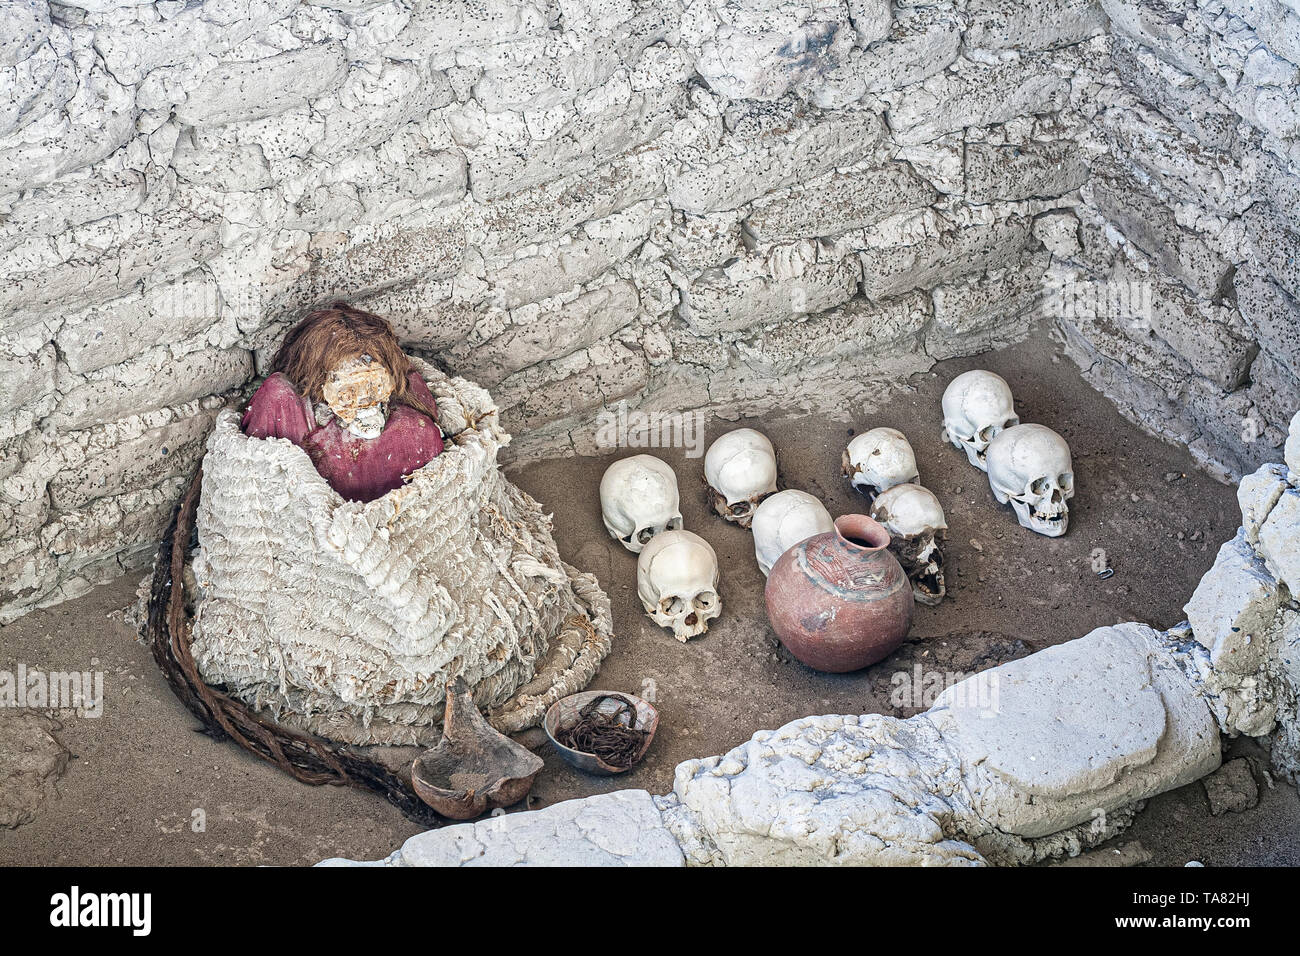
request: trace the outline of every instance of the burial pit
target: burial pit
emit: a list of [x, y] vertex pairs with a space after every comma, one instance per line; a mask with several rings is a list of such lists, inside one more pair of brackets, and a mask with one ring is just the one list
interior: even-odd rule
[[[506, 477], [551, 514], [557, 567], [592, 576], [609, 602], [611, 640], [589, 686], [653, 697], [661, 724], [647, 758], [621, 777], [591, 778], [558, 759], [535, 726], [515, 736], [547, 762], [522, 810], [594, 816], [652, 834], [623, 857], [641, 862], [1042, 862], [1082, 852], [1126, 830], [1158, 862], [1300, 862], [1296, 828], [1297, 469], [1300, 374], [1300, 11], [1291, 0], [1049, 0], [1029, 6], [1000, 0], [849, 0], [802, 5], [731, 0], [246, 1], [233, 14], [222, 1], [23, 0], [0, 17], [0, 420], [0, 668], [107, 670], [106, 708], [96, 720], [24, 707], [24, 727], [53, 755], [12, 800], [5, 862], [316, 862], [322, 859], [459, 862], [457, 846], [364, 791], [304, 787], [232, 745], [202, 738], [133, 634], [129, 604], [223, 415], [247, 403], [287, 329], [309, 310], [339, 299], [387, 318], [413, 359], [486, 390], [512, 440], [496, 452]], [[769, 627], [751, 531], [718, 517], [705, 484], [704, 449], [738, 427], [759, 429], [775, 447], [779, 487], [811, 493], [836, 517], [871, 507], [840, 473], [847, 443], [873, 427], [902, 431], [946, 517], [945, 597], [916, 609], [906, 642], [886, 659], [854, 674], [819, 674], [792, 658]], [[677, 478], [683, 524], [717, 552], [723, 613], [685, 644], [647, 618], [637, 594], [636, 557], [605, 531], [598, 487], [608, 465], [634, 454], [656, 455]], [[1024, 529], [963, 452], [943, 440], [942, 394], [954, 377], [979, 368], [1009, 382], [1020, 422], [1048, 426], [1070, 444], [1075, 482], [1067, 532], [1052, 538]], [[926, 808], [930, 822], [887, 839], [899, 858], [836, 836], [896, 825], [840, 806], [863, 792]], [[1211, 818], [1200, 778], [1239, 758], [1261, 782], [1257, 806]], [[1083, 728], [1043, 780], [1026, 769], [1042, 697]], [[976, 730], [950, 693], [974, 673], [1006, 675], [1005, 725]], [[783, 755], [895, 753], [911, 776], [863, 758], [817, 764], [827, 790], [778, 773]], [[1093, 668], [1100, 694], [1057, 695], [1061, 674]], [[195, 805], [221, 819], [222, 839], [204, 840], [184, 822]], [[935, 792], [987, 782], [987, 803], [945, 805]], [[757, 802], [743, 807], [717, 795], [746, 773]], [[1124, 756], [1084, 774], [1093, 747]], [[1088, 723], [1090, 701], [1125, 721]]]

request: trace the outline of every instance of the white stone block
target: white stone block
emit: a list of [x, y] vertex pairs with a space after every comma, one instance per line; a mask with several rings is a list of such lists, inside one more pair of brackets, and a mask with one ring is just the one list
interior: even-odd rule
[[850, 20], [857, 34], [859, 46], [866, 47], [887, 35], [892, 19], [891, 0], [847, 0]]
[[44, 0], [28, 0], [28, 2], [7, 3], [0, 7], [0, 69], [10, 67], [28, 58], [45, 41], [50, 31], [49, 4]]
[[1210, 651], [1212, 664], [1217, 668], [1237, 674], [1248, 675], [1257, 671], [1267, 653], [1270, 637], [1276, 626], [1281, 599], [1277, 580], [1250, 546], [1243, 531], [1221, 547], [1212, 568], [1202, 578], [1184, 609], [1196, 640]]
[[769, 257], [753, 256], [740, 259], [719, 270], [705, 274], [682, 289], [682, 317], [693, 332], [703, 335], [739, 331], [826, 310], [847, 302], [857, 291], [862, 269], [853, 255], [837, 257], [834, 251], [805, 241], [776, 248]]
[[1249, 325], [1254, 338], [1294, 376], [1300, 377], [1300, 304], [1284, 291], [1261, 269], [1250, 263], [1243, 263], [1234, 275], [1233, 281], [1238, 307]]
[[1300, 595], [1300, 490], [1291, 487], [1282, 495], [1269, 513], [1259, 531], [1259, 550], [1263, 554], [1266, 566], [1285, 585], [1292, 596]]
[[1156, 632], [1141, 624], [1098, 628], [1083, 637], [980, 673], [945, 691], [927, 714], [960, 760], [975, 815], [1000, 830], [1026, 837], [1046, 836], [1202, 777], [1220, 764], [1219, 730], [1206, 704], [1168, 658], [1157, 650]]
[[21, 136], [0, 143], [0, 195], [47, 184], [68, 173], [84, 168], [115, 152], [135, 134], [135, 112], [131, 92], [97, 66], [92, 66], [79, 80], [76, 93], [59, 112], [50, 112], [25, 127]]
[[220, 317], [220, 298], [215, 280], [209, 272], [196, 269], [171, 282], [154, 286], [147, 292], [122, 297], [101, 305], [69, 314], [57, 338], [66, 365], [73, 372], [84, 373], [125, 361], [157, 345], [186, 339], [213, 325]]
[[253, 120], [275, 115], [301, 106], [340, 83], [345, 75], [347, 64], [343, 49], [339, 44], [325, 43], [253, 61], [221, 62], [205, 76], [198, 86], [176, 110], [176, 116], [184, 124], [194, 126], [217, 126]]
[[547, 29], [547, 16], [544, 4], [515, 0], [444, 0], [431, 4], [421, 4], [413, 9], [409, 24], [381, 51], [384, 56], [396, 60], [420, 61], [475, 47], [522, 40]]
[[1244, 477], [1238, 487], [1237, 496], [1242, 516], [1242, 529], [1247, 543], [1254, 547], [1258, 544], [1259, 531], [1271, 511], [1288, 487], [1286, 466], [1278, 464], [1266, 464], [1255, 472]]
[[562, 802], [540, 810], [496, 816], [476, 822], [434, 829], [410, 838], [401, 848], [401, 857], [406, 866], [648, 866], [677, 867], [685, 864], [681, 850], [664, 824], [648, 792], [641, 790], [625, 790]]
[[972, 23], [966, 34], [966, 42], [971, 47], [996, 50], [1041, 50], [1078, 43], [1104, 32], [1107, 20], [1097, 0], [972, 0], [966, 9]]
[[757, 201], [744, 225], [755, 242], [765, 244], [804, 238], [834, 236], [875, 223], [897, 213], [927, 206], [938, 195], [933, 187], [916, 175], [906, 163], [889, 162], [883, 165], [848, 171], [836, 171], [795, 186], [784, 197]]
[[986, 222], [957, 223], [938, 221], [892, 234], [869, 238], [866, 248], [860, 254], [863, 272], [863, 292], [870, 298], [877, 300], [904, 293], [915, 288], [926, 288], [967, 275], [998, 267], [1018, 259], [1030, 234], [1031, 221], [1011, 214], [1008, 218]]
[[179, 403], [221, 392], [244, 383], [252, 374], [251, 353], [244, 348], [212, 349], [190, 353], [178, 359], [141, 358], [109, 368], [68, 388], [50, 419], [60, 429], [73, 430], [117, 419], [139, 412]]
[[837, 65], [823, 73], [815, 84], [810, 84], [809, 95], [818, 106], [829, 110], [851, 105], [868, 95], [907, 87], [942, 72], [956, 60], [961, 46], [962, 26], [952, 10], [944, 7], [922, 7], [900, 11], [884, 38], [864, 49], [854, 50], [842, 57]]
[[22, 356], [0, 353], [0, 414], [34, 402], [50, 392], [54, 385], [54, 372], [57, 356], [53, 346], [48, 345], [36, 353]]
[[1022, 200], [1034, 197], [1058, 196], [1079, 188], [1088, 179], [1088, 170], [1083, 152], [1074, 140], [999, 144], [972, 142], [965, 144], [964, 157], [965, 186], [967, 199], [975, 203]]
[[1284, 447], [1284, 459], [1289, 472], [1289, 481], [1295, 486], [1300, 487], [1300, 409], [1290, 421], [1288, 437]]
[[843, 6], [795, 6], [767, 0], [721, 0], [717, 29], [703, 42], [696, 60], [696, 69], [713, 90], [729, 99], [777, 100], [793, 87], [816, 83], [819, 76], [836, 65], [858, 39]]
[[857, 111], [828, 114], [815, 123], [791, 116], [789, 125], [779, 124], [772, 129], [743, 128], [728, 139], [704, 163], [687, 165], [669, 174], [667, 194], [675, 207], [697, 216], [711, 211], [733, 209], [768, 192], [820, 175], [836, 167], [858, 163], [882, 139], [883, 127], [875, 113]]
[[63, 55], [52, 46], [41, 46], [29, 57], [7, 71], [0, 68], [0, 137], [11, 136], [41, 117], [62, 109], [76, 91], [78, 70], [75, 61]]
[[932, 141], [947, 133], [969, 126], [983, 126], [1007, 121], [1030, 114], [1055, 112], [1067, 104], [1069, 81], [1052, 71], [1051, 65], [1041, 57], [1024, 57], [1008, 64], [979, 65], [934, 76], [921, 83], [893, 93], [888, 117], [894, 140], [900, 144], [913, 145]]
[[123, 84], [132, 85], [139, 83], [152, 71], [160, 67], [193, 62], [203, 56], [219, 56], [292, 12], [299, 4], [299, 0], [242, 0], [237, 13], [230, 11], [225, 16], [217, 12], [218, 4], [204, 3], [190, 6], [175, 16], [147, 24], [128, 21], [121, 25], [109, 25], [95, 32], [95, 48], [106, 64], [109, 72]]

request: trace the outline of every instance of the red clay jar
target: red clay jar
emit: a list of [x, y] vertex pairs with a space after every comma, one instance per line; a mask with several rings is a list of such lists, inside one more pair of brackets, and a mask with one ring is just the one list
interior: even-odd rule
[[768, 617], [781, 642], [800, 661], [816, 670], [839, 673], [857, 670], [883, 659], [900, 645], [910, 629], [914, 603], [911, 585], [896, 557], [887, 548], [891, 537], [884, 527], [866, 515], [847, 515], [834, 520], [835, 530], [811, 537], [785, 551], [772, 568], [765, 590]]

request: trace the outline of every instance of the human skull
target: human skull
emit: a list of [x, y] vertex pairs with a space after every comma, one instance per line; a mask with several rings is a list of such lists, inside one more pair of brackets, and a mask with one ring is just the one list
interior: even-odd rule
[[904, 434], [896, 429], [881, 427], [872, 429], [853, 438], [848, 445], [842, 457], [842, 473], [851, 480], [852, 486], [872, 499], [889, 488], [906, 483], [919, 483], [919, 473], [914, 452]]
[[823, 504], [811, 494], [793, 489], [778, 492], [763, 500], [754, 512], [752, 522], [756, 558], [763, 575], [768, 575], [774, 563], [789, 548], [810, 537], [834, 529], [832, 518]]
[[941, 402], [944, 422], [944, 438], [966, 453], [971, 464], [986, 471], [985, 454], [989, 443], [1003, 430], [1019, 424], [1010, 387], [1004, 379], [996, 374], [985, 370], [972, 370], [955, 377], [945, 391]]
[[654, 536], [640, 553], [637, 564], [638, 593], [646, 612], [656, 624], [670, 629], [678, 640], [684, 642], [705, 632], [709, 622], [721, 613], [721, 601], [718, 591], [719, 570], [714, 550], [703, 538], [686, 530], [671, 530]]
[[325, 402], [344, 428], [358, 437], [372, 439], [379, 436], [386, 421], [388, 403], [395, 386], [393, 379], [383, 364], [366, 354], [349, 360], [331, 370], [321, 389]]
[[603, 520], [609, 534], [634, 553], [640, 553], [653, 536], [667, 530], [676, 530], [682, 527], [677, 480], [670, 466], [654, 456], [642, 454], [616, 461], [607, 468], [600, 483], [600, 500]]
[[726, 433], [713, 442], [705, 456], [705, 475], [713, 508], [722, 517], [745, 528], [750, 527], [754, 510], [761, 500], [776, 491], [777, 467], [773, 445], [763, 434], [753, 429], [741, 428]]
[[942, 551], [947, 529], [946, 519], [940, 502], [931, 491], [920, 485], [904, 484], [890, 488], [877, 497], [869, 514], [891, 534], [889, 549], [895, 554], [911, 582], [915, 601], [928, 606], [937, 606], [946, 594]]
[[1011, 502], [1021, 526], [1054, 538], [1065, 533], [1068, 525], [1068, 500], [1074, 496], [1074, 478], [1069, 447], [1063, 438], [1050, 428], [1036, 424], [1020, 424], [1002, 431], [990, 442], [986, 454], [990, 486], [999, 503]]

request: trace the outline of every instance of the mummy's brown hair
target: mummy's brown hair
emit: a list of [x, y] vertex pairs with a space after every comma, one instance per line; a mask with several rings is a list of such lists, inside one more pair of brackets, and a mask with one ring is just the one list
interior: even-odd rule
[[393, 403], [404, 404], [436, 419], [436, 412], [412, 393], [408, 379], [411, 366], [390, 324], [380, 316], [357, 309], [339, 300], [326, 308], [311, 312], [287, 333], [272, 363], [272, 372], [282, 372], [313, 402], [324, 401], [322, 387], [332, 371], [345, 362], [366, 355], [382, 364], [394, 381]]

